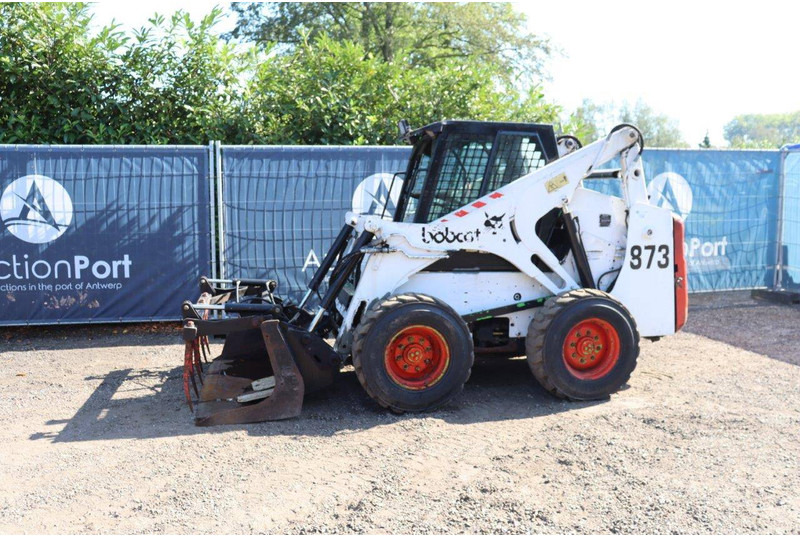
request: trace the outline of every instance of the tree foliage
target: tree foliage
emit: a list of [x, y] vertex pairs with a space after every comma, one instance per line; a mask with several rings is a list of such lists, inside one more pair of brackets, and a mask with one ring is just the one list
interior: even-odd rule
[[599, 104], [585, 99], [569, 116], [563, 124], [562, 129], [565, 133], [574, 133], [585, 143], [590, 143], [603, 136], [615, 125], [621, 123], [628, 123], [637, 126], [642, 132], [646, 146], [655, 147], [671, 147], [682, 148], [688, 146], [681, 133], [677, 121], [664, 114], [660, 114], [641, 100], [632, 105], [627, 102], [618, 107], [611, 104]]
[[565, 134], [569, 134], [575, 136], [585, 144], [595, 141], [605, 134], [604, 119], [606, 112], [606, 107], [599, 104], [595, 103], [588, 99], [584, 99], [580, 105], [570, 114], [566, 121], [562, 122], [560, 130]]
[[[443, 118], [553, 121], [560, 110], [548, 102], [535, 84], [522, 88], [508, 79], [510, 64], [493, 63], [477, 51], [481, 42], [477, 36], [468, 38], [471, 48], [447, 55], [458, 47], [441, 34], [432, 37], [424, 59], [419, 51], [397, 44], [388, 62], [383, 49], [374, 49], [372, 40], [344, 39], [333, 25], [330, 31], [306, 31], [296, 43], [250, 46], [225, 41], [213, 30], [221, 13], [218, 9], [197, 23], [180, 11], [170, 17], [155, 16], [147, 26], [127, 35], [114, 25], [91, 34], [89, 8], [84, 4], [0, 4], [0, 143], [104, 143], [123, 144], [206, 143], [213, 138], [228, 143], [307, 144], [394, 143], [398, 119], [408, 118], [414, 126]], [[427, 8], [429, 16], [441, 12], [440, 25], [447, 28], [450, 7]], [[498, 17], [511, 17], [508, 7], [496, 8]], [[486, 49], [501, 54], [487, 39]], [[403, 43], [403, 32], [397, 30], [397, 43]], [[370, 9], [389, 11], [385, 5]]]
[[638, 101], [634, 106], [625, 103], [620, 110], [619, 119], [621, 123], [629, 123], [638, 127], [644, 136], [645, 144], [654, 147], [665, 147], [684, 148], [689, 147], [688, 143], [684, 140], [677, 121], [669, 116], [659, 113], [642, 101]]
[[778, 114], [748, 114], [736, 116], [724, 128], [724, 136], [733, 148], [778, 148], [784, 145], [800, 141], [800, 111]]
[[7, 143], [202, 143], [210, 137], [225, 135], [230, 129], [229, 122], [237, 118], [233, 113], [239, 64], [234, 58], [233, 48], [209, 33], [222, 12], [216, 9], [196, 25], [184, 13], [177, 13], [170, 18], [155, 17], [148, 26], [128, 37], [115, 25], [105, 27], [95, 35], [89, 35], [90, 15], [86, 4], [1, 4], [0, 9], [0, 141]]
[[559, 110], [546, 102], [542, 94], [536, 90], [523, 93], [509, 90], [501, 91], [487, 81], [494, 73], [482, 63], [451, 60], [442, 63], [436, 68], [419, 66], [411, 72], [395, 63], [390, 64], [365, 52], [361, 45], [346, 41], [340, 42], [322, 34], [312, 43], [303, 43], [290, 54], [277, 56], [262, 64], [249, 89], [253, 111], [266, 120], [256, 126], [258, 137], [271, 143], [392, 143], [396, 141], [396, 122], [405, 117], [412, 125], [421, 126], [438, 118], [455, 117], [488, 120], [553, 121]]
[[462, 59], [492, 67], [492, 75], [502, 74], [506, 80], [524, 80], [528, 82], [537, 79], [550, 52], [549, 42], [526, 31], [526, 17], [507, 2], [461, 3], [308, 2], [233, 3], [232, 9], [238, 14], [238, 23], [230, 36], [260, 43], [277, 43], [285, 52], [325, 34], [337, 41], [347, 41], [359, 44], [366, 53], [387, 62], [399, 60], [412, 67], [422, 66], [435, 69], [447, 65], [452, 59]]

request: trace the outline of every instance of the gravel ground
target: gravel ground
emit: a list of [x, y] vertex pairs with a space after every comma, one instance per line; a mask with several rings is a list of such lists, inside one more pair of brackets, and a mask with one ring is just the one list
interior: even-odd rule
[[173, 326], [148, 326], [2, 330], [0, 338], [0, 532], [64, 533], [353, 532], [502, 532], [800, 533], [800, 352], [800, 308], [753, 302], [744, 294], [722, 296], [694, 296], [690, 322], [683, 333], [654, 343], [644, 342], [640, 362], [627, 388], [602, 403], [568, 403], [552, 399], [535, 384], [523, 359], [478, 362], [463, 394], [443, 410], [421, 416], [398, 416], [382, 411], [365, 396], [351, 370], [332, 390], [307, 400], [302, 417], [284, 422], [196, 429], [181, 394], [179, 335]]

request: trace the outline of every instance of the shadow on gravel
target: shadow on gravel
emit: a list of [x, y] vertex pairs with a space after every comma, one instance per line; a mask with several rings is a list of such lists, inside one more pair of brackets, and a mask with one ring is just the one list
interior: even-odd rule
[[800, 318], [800, 307], [751, 299], [748, 293], [742, 297], [742, 293], [719, 293], [719, 296], [703, 296], [702, 300], [690, 296], [690, 302], [694, 299], [684, 331], [711, 339], [793, 365], [800, 365], [800, 355], [795, 349], [800, 340], [800, 332], [797, 328]]
[[406, 420], [434, 418], [457, 424], [532, 418], [567, 411], [580, 410], [603, 402], [567, 402], [556, 399], [540, 388], [532, 376], [524, 359], [477, 360], [471, 377], [462, 394], [447, 406], [431, 413], [395, 415], [377, 406], [365, 393], [352, 370], [343, 372], [335, 385], [326, 391], [306, 397], [302, 415], [292, 420], [243, 425], [233, 425], [201, 428], [194, 426], [192, 416], [183, 398], [181, 368], [164, 371], [122, 369], [113, 371], [103, 377], [87, 377], [87, 381], [103, 380], [72, 419], [48, 421], [49, 430], [32, 434], [29, 439], [62, 442], [125, 439], [142, 439], [216, 433], [243, 430], [254, 436], [294, 435], [329, 436], [339, 433], [348, 433]]

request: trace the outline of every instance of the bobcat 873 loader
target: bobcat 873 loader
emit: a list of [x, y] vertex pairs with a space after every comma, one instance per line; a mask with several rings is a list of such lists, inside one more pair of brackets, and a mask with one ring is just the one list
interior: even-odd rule
[[[633, 125], [618, 125], [607, 137], [584, 147], [572, 136], [557, 138], [551, 125], [444, 120], [413, 131], [401, 121], [401, 135], [414, 146], [405, 173], [394, 215], [350, 213], [299, 303], [279, 298], [273, 280], [200, 280], [201, 295], [197, 303], [183, 304], [184, 390], [191, 407], [190, 380], [198, 397], [193, 406], [197, 425], [241, 423], [290, 418], [300, 414], [304, 395], [331, 384], [342, 366], [351, 363], [363, 388], [378, 404], [397, 412], [432, 410], [454, 398], [468, 380], [475, 355], [526, 356], [533, 375], [553, 396], [584, 401], [606, 397], [624, 385], [636, 366], [640, 337], [656, 338], [677, 332], [687, 320], [688, 296], [683, 223], [666, 208], [650, 205], [641, 158], [643, 138]], [[209, 351], [208, 336], [225, 336], [222, 354], [203, 370]], [[619, 196], [600, 192], [617, 187]]]

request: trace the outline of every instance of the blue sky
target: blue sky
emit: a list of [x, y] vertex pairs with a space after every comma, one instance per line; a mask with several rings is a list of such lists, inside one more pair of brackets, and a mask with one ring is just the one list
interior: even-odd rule
[[[570, 110], [586, 98], [602, 103], [636, 102], [640, 98], [658, 111], [676, 118], [688, 143], [699, 143], [708, 129], [713, 144], [722, 144], [722, 126], [737, 114], [786, 112], [800, 109], [800, 75], [792, 58], [797, 54], [797, 21], [800, 16], [800, 1], [761, 0], [757, 2], [686, 0], [653, 1], [607, 0], [561, 2], [553, 0], [547, 2], [533, 1], [515, 3], [519, 9], [527, 14], [530, 31], [548, 36], [562, 52], [549, 62], [550, 79], [544, 83], [547, 97]], [[93, 5], [96, 24], [101, 25], [115, 19], [128, 27], [142, 26], [155, 11], [167, 14], [182, 8], [198, 19], [220, 2], [201, 0], [185, 1], [144, 1], [133, 2], [104, 2]], [[231, 16], [219, 27], [223, 30], [230, 29], [234, 22]]]

